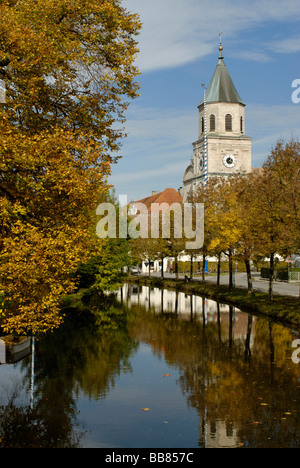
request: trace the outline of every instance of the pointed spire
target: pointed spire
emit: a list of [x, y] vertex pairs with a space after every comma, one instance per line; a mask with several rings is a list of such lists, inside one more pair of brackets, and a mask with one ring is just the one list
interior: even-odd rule
[[[226, 66], [224, 62], [222, 41], [221, 40], [222, 32], [220, 32], [220, 41], [219, 50], [220, 54], [218, 63], [213, 76], [209, 85], [206, 91], [206, 103], [216, 102], [220, 102], [239, 103], [245, 105], [238, 93], [231, 78]], [[204, 99], [201, 100], [200, 106], [204, 104]]]

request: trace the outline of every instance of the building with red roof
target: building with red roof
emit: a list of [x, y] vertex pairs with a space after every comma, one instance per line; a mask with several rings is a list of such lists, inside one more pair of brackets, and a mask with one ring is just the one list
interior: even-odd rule
[[[129, 212], [130, 215], [135, 215], [136, 211], [139, 204], [142, 204], [146, 206], [148, 210], [148, 213], [155, 212], [159, 212], [157, 211], [164, 212], [170, 206], [175, 203], [182, 203], [183, 199], [181, 192], [181, 189], [177, 190], [173, 188], [167, 188], [161, 192], [153, 191], [151, 196], [146, 197], [137, 201], [131, 202], [131, 208]], [[159, 208], [158, 204], [161, 205]]]

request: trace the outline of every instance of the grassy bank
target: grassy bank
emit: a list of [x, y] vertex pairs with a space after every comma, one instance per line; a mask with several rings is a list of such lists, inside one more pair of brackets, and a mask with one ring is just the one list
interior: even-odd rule
[[267, 294], [262, 292], [257, 292], [250, 296], [245, 289], [236, 289], [229, 291], [228, 287], [223, 285], [219, 286], [209, 283], [201, 283], [197, 281], [186, 283], [182, 280], [141, 277], [129, 277], [127, 282], [155, 287], [160, 287], [171, 290], [175, 290], [189, 294], [204, 296], [222, 303], [232, 305], [244, 311], [257, 315], [262, 315], [279, 322], [300, 329], [300, 303], [299, 299], [285, 296], [275, 296], [273, 301], [270, 301]]

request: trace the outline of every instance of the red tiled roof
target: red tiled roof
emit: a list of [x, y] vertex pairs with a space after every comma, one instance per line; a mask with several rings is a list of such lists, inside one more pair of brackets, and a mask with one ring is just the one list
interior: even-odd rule
[[182, 201], [182, 195], [176, 190], [172, 188], [167, 188], [162, 192], [149, 196], [135, 202], [133, 203], [142, 203], [146, 205], [149, 205], [153, 203], [166, 203], [171, 204], [176, 202], [181, 203]]
[[170, 205], [174, 203], [182, 203], [183, 198], [181, 194], [176, 190], [172, 188], [168, 188], [163, 191], [159, 193], [149, 196], [137, 201], [131, 203], [134, 205], [135, 204], [141, 203], [147, 206], [149, 212], [151, 208], [151, 204], [157, 203], [159, 204], [166, 203]]

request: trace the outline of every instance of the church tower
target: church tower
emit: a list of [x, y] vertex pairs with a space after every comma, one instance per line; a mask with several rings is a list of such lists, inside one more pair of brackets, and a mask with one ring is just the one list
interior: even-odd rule
[[251, 173], [251, 154], [252, 138], [245, 136], [245, 104], [240, 97], [235, 87], [224, 62], [222, 43], [219, 48], [220, 54], [218, 63], [210, 83], [198, 108], [199, 112], [199, 138], [193, 145], [193, 156], [189, 165], [185, 172], [183, 180], [183, 200], [186, 201], [189, 192], [195, 189], [197, 185], [204, 184], [207, 178], [219, 176], [228, 176], [238, 173]]

